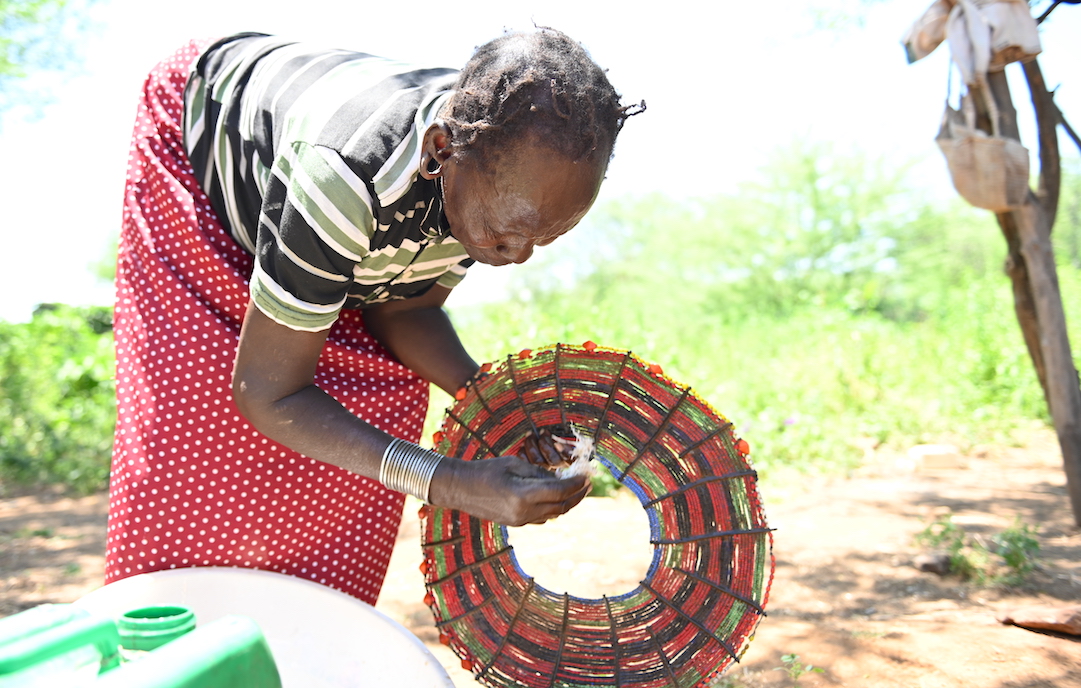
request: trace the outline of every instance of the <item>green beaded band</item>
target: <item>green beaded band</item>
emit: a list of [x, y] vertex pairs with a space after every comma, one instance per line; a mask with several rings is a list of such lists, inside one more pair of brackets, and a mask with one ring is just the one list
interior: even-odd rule
[[428, 502], [431, 482], [435, 471], [443, 456], [435, 452], [423, 448], [415, 444], [397, 439], [393, 439], [384, 452], [380, 466], [379, 481], [389, 489], [413, 495], [424, 502]]

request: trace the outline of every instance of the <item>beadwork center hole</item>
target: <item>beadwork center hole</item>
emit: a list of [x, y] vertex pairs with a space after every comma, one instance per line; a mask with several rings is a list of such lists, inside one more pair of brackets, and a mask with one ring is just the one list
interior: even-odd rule
[[592, 599], [626, 593], [636, 588], [647, 572], [653, 557], [653, 546], [649, 544], [650, 537], [648, 517], [638, 500], [628, 489], [621, 489], [612, 497], [589, 497], [565, 515], [544, 524], [508, 528], [508, 536], [522, 570], [538, 584], [557, 594], [565, 592], [575, 596]]

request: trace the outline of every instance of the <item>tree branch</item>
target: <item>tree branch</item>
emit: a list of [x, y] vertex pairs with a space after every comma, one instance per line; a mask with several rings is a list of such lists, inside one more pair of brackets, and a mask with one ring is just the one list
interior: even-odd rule
[[1035, 113], [1039, 138], [1039, 148], [1040, 166], [1039, 185], [1036, 194], [1043, 212], [1047, 214], [1047, 227], [1053, 227], [1056, 216], [1061, 182], [1061, 163], [1057, 135], [1057, 128], [1061, 115], [1046, 86], [1038, 61], [1035, 59], [1021, 64], [1028, 84]]
[[1052, 4], [1042, 13], [1040, 17], [1036, 19], [1037, 24], [1041, 24], [1052, 12], [1061, 2], [1063, 0], [1053, 0]]
[[[1057, 116], [1058, 122], [1064, 129], [1067, 134], [1073, 141], [1081, 152], [1081, 139], [1065, 118], [1064, 114], [1058, 106], [1052, 100], [1051, 104]], [[1051, 96], [1055, 95], [1052, 91]]]

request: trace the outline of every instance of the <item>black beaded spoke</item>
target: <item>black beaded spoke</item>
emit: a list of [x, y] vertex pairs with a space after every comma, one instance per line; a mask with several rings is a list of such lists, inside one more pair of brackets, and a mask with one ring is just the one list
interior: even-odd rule
[[677, 411], [689, 394], [690, 392], [690, 387], [686, 387], [683, 391], [679, 399], [672, 407], [653, 435], [642, 447], [633, 459], [627, 465], [617, 480], [622, 483], [625, 478], [630, 472], [645, 455], [648, 449], [662, 437], [675, 416]]
[[506, 632], [500, 642], [499, 646], [477, 676], [478, 680], [488, 672], [501, 655], [506, 644], [512, 633], [514, 627], [534, 590], [535, 584], [534, 579], [530, 578], [528, 588], [512, 618]]
[[432, 587], [440, 585], [447, 581], [457, 577], [466, 572], [478, 568], [487, 562], [512, 551], [513, 551], [513, 546], [508, 546], [482, 558], [462, 566], [443, 577], [429, 584]]
[[533, 431], [534, 435], [538, 435], [538, 429], [526, 405], [515, 373], [514, 357], [509, 355], [507, 360], [511, 383], [516, 395], [516, 397], [523, 414], [528, 421]]
[[481, 610], [491, 603], [495, 601], [498, 597], [492, 596], [487, 598], [482, 602], [467, 611], [460, 614], [448, 620], [435, 622], [438, 630], [458, 622]]
[[447, 411], [447, 416], [454, 421], [467, 432], [469, 433], [470, 437], [478, 442], [490, 456], [495, 457], [497, 454], [489, 444], [485, 441], [481, 435], [471, 428], [461, 419], [450, 410]]
[[732, 428], [733, 424], [730, 422], [726, 422], [708, 433], [707, 435], [691, 444], [679, 454], [679, 458], [683, 458], [717, 436]]
[[688, 571], [679, 567], [674, 567], [673, 570], [680, 572], [686, 576], [702, 583], [734, 598], [752, 608], [763, 617], [767, 615], [762, 606], [752, 599], [739, 593], [727, 586], [704, 577], [694, 572]]
[[765, 527], [730, 530], [724, 531], [719, 531], [677, 539], [663, 540], [651, 540], [649, 544], [658, 545], [667, 545], [682, 544], [709, 539], [747, 534], [757, 534], [770, 532], [775, 529]]
[[615, 621], [612, 612], [610, 599], [604, 594], [603, 598], [609, 623], [609, 628], [613, 652], [613, 673], [616, 685], [616, 688], [621, 688], [620, 653]]
[[599, 446], [601, 437], [604, 431], [604, 425], [617, 396], [619, 385], [622, 380], [623, 372], [627, 365], [632, 359], [632, 352], [627, 351], [612, 382], [611, 389], [604, 409], [598, 421], [597, 428], [594, 438], [595, 446]]
[[733, 648], [723, 640], [719, 638], [703, 624], [682, 610], [680, 607], [661, 595], [644, 581], [640, 584], [651, 592], [657, 600], [675, 612], [687, 621], [693, 624], [709, 637], [716, 642], [738, 663], [740, 660]]
[[566, 641], [567, 628], [569, 620], [569, 593], [564, 593], [563, 615], [559, 639], [559, 645], [553, 667], [553, 671], [549, 680], [550, 685], [554, 687], [556, 676], [562, 663], [563, 653]]
[[498, 415], [487, 403], [487, 401], [481, 393], [478, 385], [474, 385], [474, 391], [476, 396], [482, 407], [485, 410], [489, 417], [495, 417]]
[[647, 629], [656, 651], [661, 659], [670, 680], [672, 688], [678, 688], [679, 685], [678, 680], [672, 668], [669, 660], [665, 653], [661, 644], [651, 629]]
[[677, 489], [659, 496], [643, 504], [643, 508], [648, 508], [659, 502], [685, 492], [713, 482], [729, 480], [737, 478], [751, 476], [757, 478], [757, 472], [753, 469], [747, 469], [743, 470], [719, 475], [708, 476], [684, 485]]
[[451, 545], [459, 543], [465, 540], [465, 535], [458, 535], [440, 541], [422, 542], [422, 548], [435, 548], [446, 545]]
[[561, 360], [562, 344], [557, 344], [555, 349], [554, 360], [555, 372], [554, 370], [555, 378], [556, 402], [560, 412], [561, 421], [562, 427], [570, 427], [563, 401], [562, 383], [560, 374], [561, 370]]

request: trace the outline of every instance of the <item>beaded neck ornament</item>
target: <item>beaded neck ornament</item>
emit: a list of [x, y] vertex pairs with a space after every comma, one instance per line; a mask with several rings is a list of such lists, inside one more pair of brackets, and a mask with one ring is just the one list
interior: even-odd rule
[[703, 686], [742, 655], [764, 610], [774, 569], [772, 538], [756, 489], [756, 474], [747, 461], [748, 443], [735, 437], [732, 425], [690, 390], [627, 351], [601, 348], [590, 342], [580, 347], [562, 344], [509, 357], [486, 375], [459, 392], [434, 440], [437, 452], [469, 461], [516, 453], [526, 437], [543, 428], [568, 438], [574, 430], [593, 439], [597, 461], [638, 497], [649, 518], [653, 559], [639, 587], [618, 596], [586, 599], [544, 589], [519, 567], [505, 527], [453, 510], [424, 506], [421, 511], [426, 598], [443, 642], [451, 647], [480, 682], [492, 687], [646, 688]]

